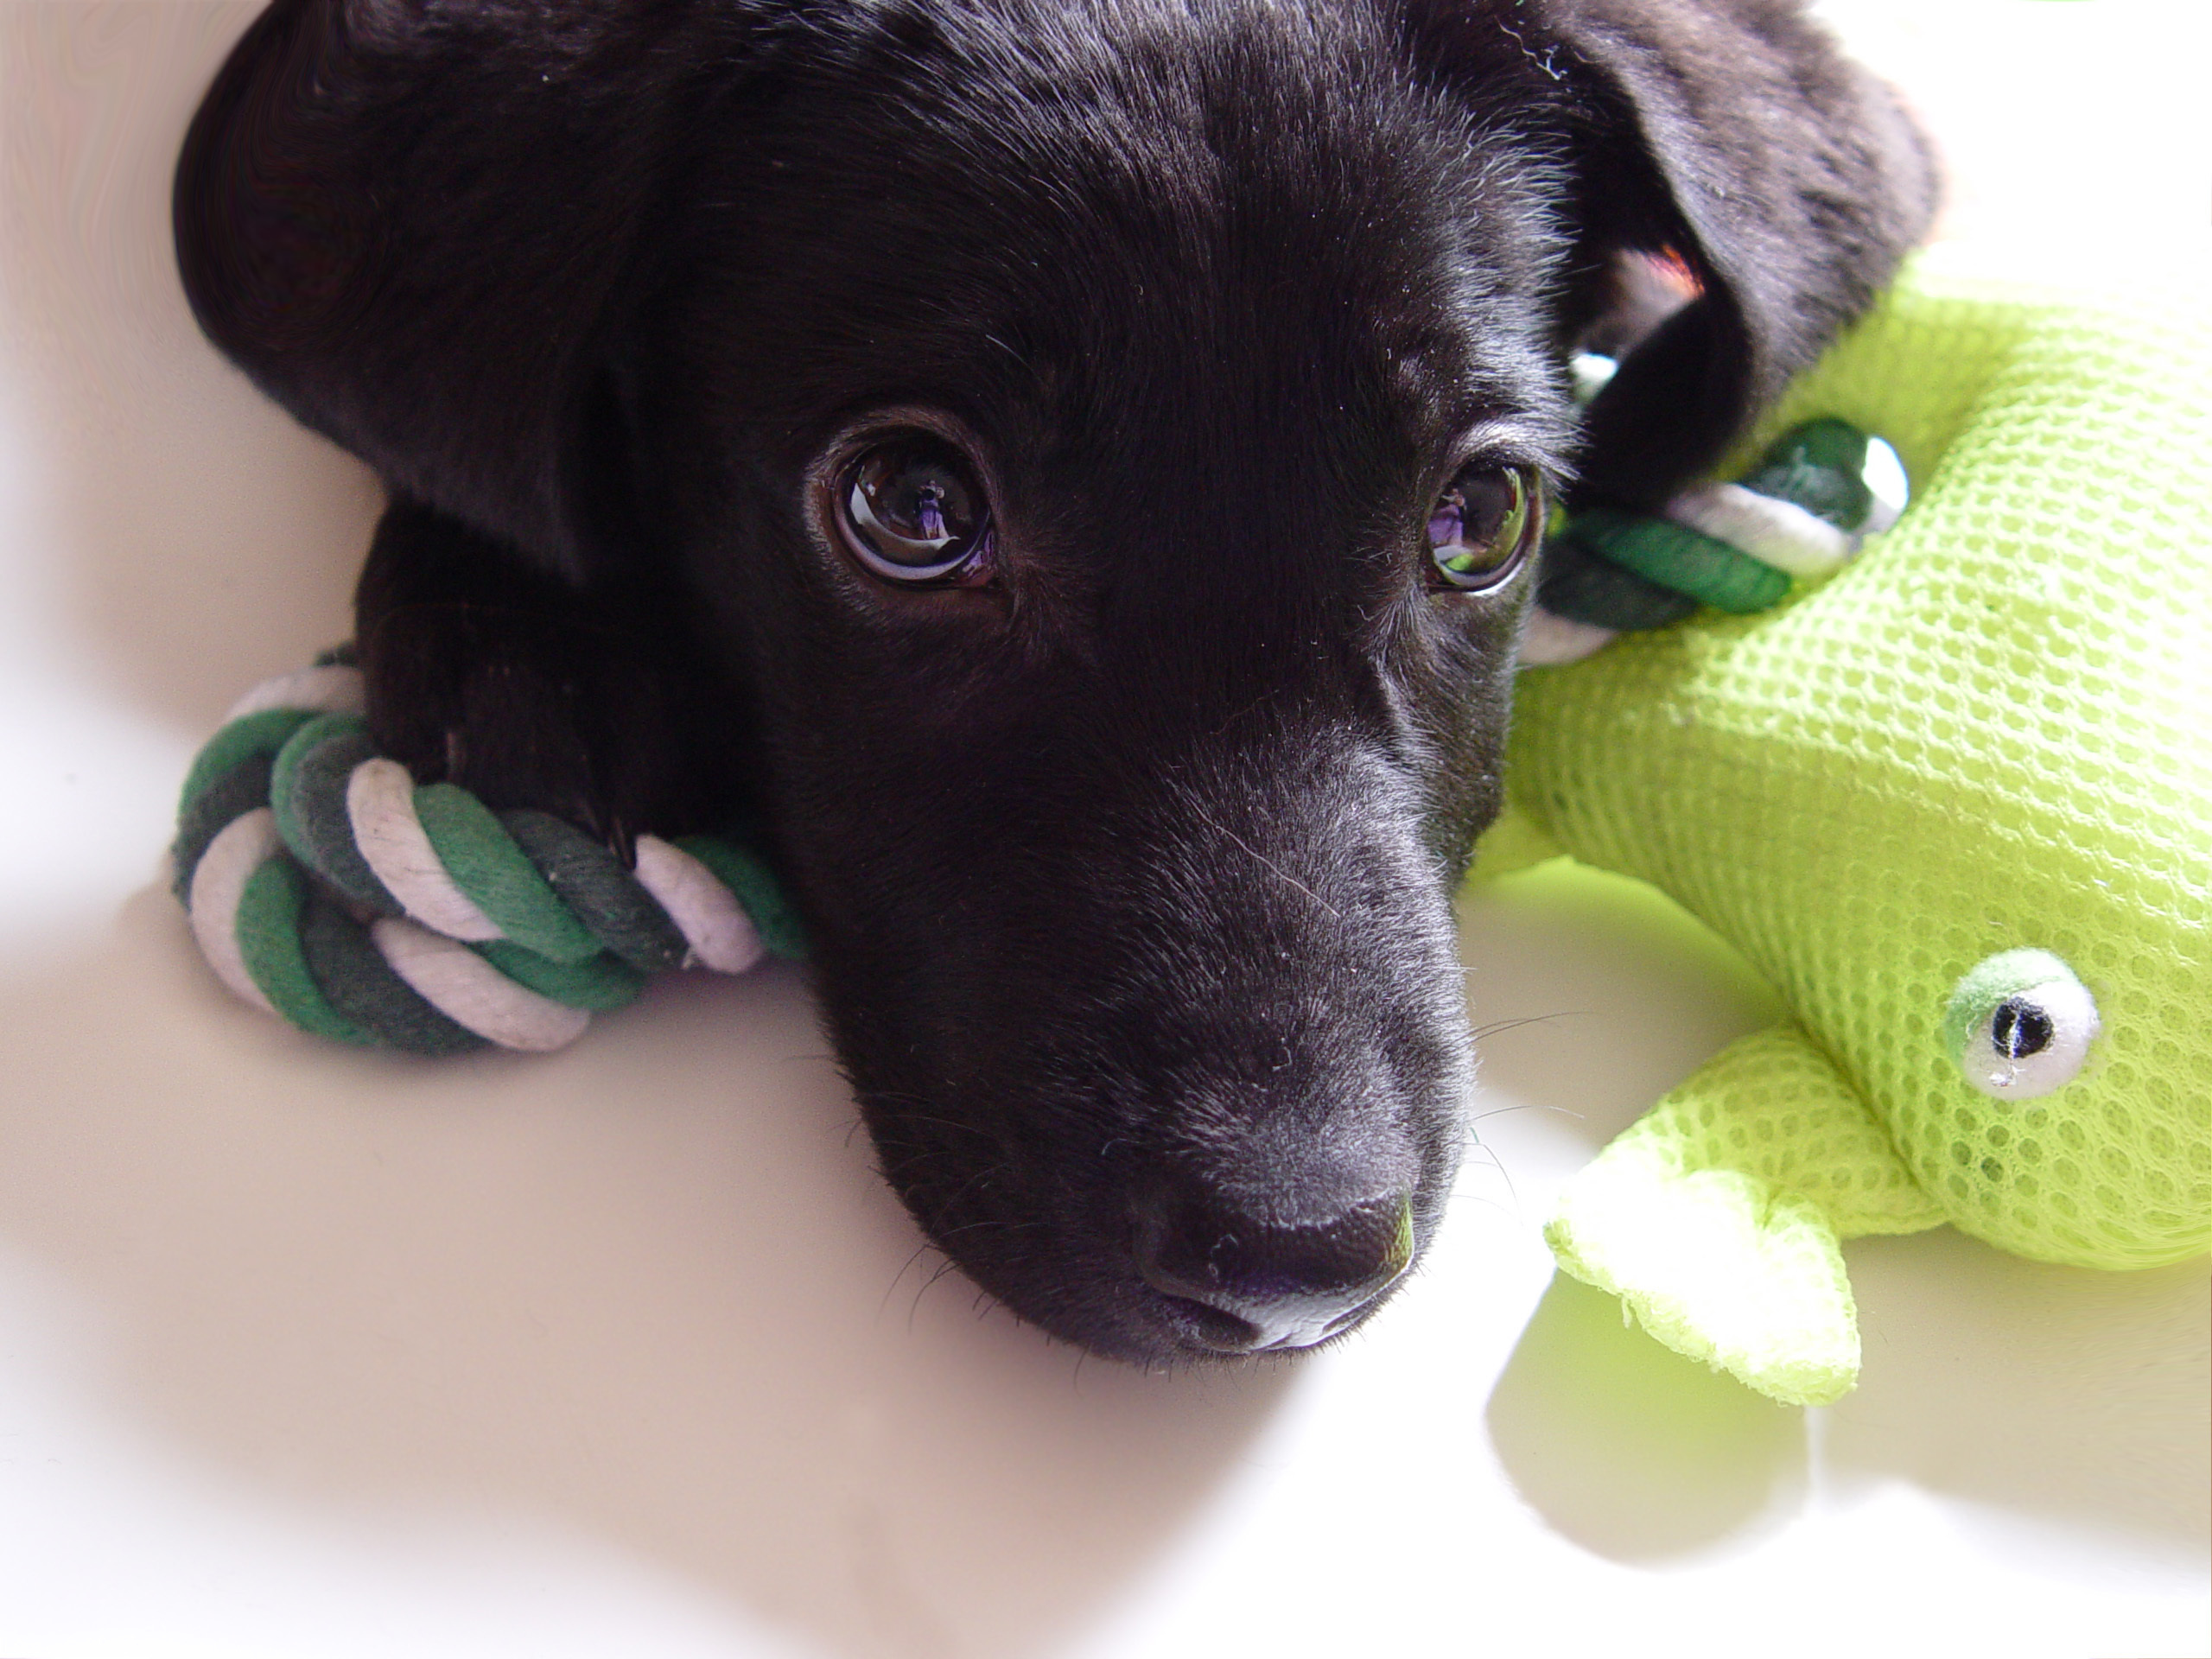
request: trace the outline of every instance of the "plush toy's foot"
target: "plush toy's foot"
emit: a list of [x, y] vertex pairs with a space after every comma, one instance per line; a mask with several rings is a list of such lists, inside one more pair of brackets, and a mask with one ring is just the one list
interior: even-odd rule
[[1860, 1360], [1854, 1305], [1839, 1245], [1840, 1236], [1920, 1230], [1942, 1220], [1847, 1082], [1801, 1032], [1785, 1027], [1745, 1038], [1707, 1063], [1615, 1141], [1570, 1183], [1545, 1236], [1566, 1271], [1617, 1296], [1651, 1335], [1678, 1351], [1726, 1370], [1785, 1404], [1827, 1404], [1854, 1386]]
[[1573, 1183], [1545, 1235], [1563, 1268], [1576, 1277], [1620, 1297], [1628, 1313], [1651, 1335], [1675, 1351], [1729, 1372], [1753, 1389], [1786, 1404], [1830, 1404], [1855, 1386], [1861, 1358], [1853, 1300], [1834, 1230], [1818, 1208], [1805, 1199], [1779, 1195], [1764, 1181], [1731, 1171], [1673, 1172], [1649, 1159], [1608, 1160]]

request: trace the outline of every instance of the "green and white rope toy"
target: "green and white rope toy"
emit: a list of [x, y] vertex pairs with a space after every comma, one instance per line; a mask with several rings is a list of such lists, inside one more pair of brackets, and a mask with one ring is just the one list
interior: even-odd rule
[[740, 974], [768, 953], [802, 956], [802, 937], [769, 871], [751, 852], [720, 837], [638, 837], [632, 869], [588, 832], [543, 811], [495, 811], [453, 784], [416, 785], [401, 764], [376, 753], [364, 720], [361, 674], [337, 658], [260, 684], [235, 704], [189, 771], [173, 853], [176, 887], [203, 955], [226, 985], [242, 998], [315, 1035], [434, 1056], [494, 1046], [531, 1052], [557, 1049], [582, 1033], [592, 1013], [626, 1005], [656, 971], [693, 966]]
[[1772, 608], [1789, 594], [1794, 581], [1825, 579], [1855, 557], [1867, 537], [1892, 527], [1907, 503], [1906, 479], [1894, 448], [1840, 420], [1824, 417], [1796, 427], [1771, 445], [1751, 473], [1738, 482], [1704, 482], [1679, 492], [1656, 518], [1594, 507], [1573, 513], [1551, 537], [1550, 548], [1586, 555], [1544, 584], [1522, 640], [1522, 661], [1528, 665], [1561, 664], [1586, 658], [1624, 631], [1643, 631], [1682, 620], [1700, 605], [1744, 615]]

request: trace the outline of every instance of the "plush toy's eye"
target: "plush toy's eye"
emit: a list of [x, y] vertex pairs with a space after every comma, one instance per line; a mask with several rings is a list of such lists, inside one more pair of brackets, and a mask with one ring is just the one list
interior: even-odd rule
[[1484, 591], [1501, 585], [1524, 561], [1542, 531], [1543, 496], [1540, 478], [1531, 468], [1478, 464], [1463, 470], [1432, 508], [1427, 530], [1434, 573], [1431, 585], [1459, 591]]
[[1952, 995], [1943, 1021], [1948, 1045], [1967, 1082], [1986, 1094], [2004, 1100], [2025, 1100], [2050, 1093], [2072, 1080], [2081, 1069], [2101, 1026], [2092, 995], [2063, 961], [2046, 951], [2021, 948], [1986, 958], [1963, 977]]
[[902, 585], [973, 585], [988, 576], [992, 537], [987, 502], [967, 463], [947, 443], [924, 435], [905, 435], [872, 445], [849, 462], [832, 487], [834, 516], [841, 537], [855, 558], [874, 575]]

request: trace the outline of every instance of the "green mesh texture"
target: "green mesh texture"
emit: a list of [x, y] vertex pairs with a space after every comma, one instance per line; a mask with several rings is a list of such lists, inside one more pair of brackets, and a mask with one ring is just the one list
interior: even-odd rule
[[[2024, 1255], [2117, 1269], [2180, 1260], [2212, 1242], [2212, 300], [2081, 298], [1922, 267], [1746, 441], [1745, 454], [1808, 416], [1836, 415], [1891, 441], [1916, 490], [1906, 518], [1843, 572], [1761, 618], [1700, 617], [1664, 632], [1623, 639], [1582, 664], [1522, 676], [1508, 782], [1518, 804], [1576, 857], [1653, 881], [1736, 944], [1774, 983], [1814, 1039], [1877, 1112], [1916, 1180], [1959, 1227]], [[1980, 960], [2019, 946], [2047, 949], [2066, 961], [2096, 997], [2104, 1031], [2074, 1081], [2034, 1101], [1995, 1101], [1967, 1086], [1944, 1046], [1942, 1020], [1954, 985]]]
[[1779, 1029], [1751, 1034], [1723, 1051], [1666, 1097], [1624, 1137], [1659, 1150], [1679, 1170], [1735, 1170], [1821, 1205], [1840, 1236], [1910, 1232], [1936, 1224], [1944, 1217], [1898, 1158], [1887, 1135], [1823, 1053], [1796, 1030]]

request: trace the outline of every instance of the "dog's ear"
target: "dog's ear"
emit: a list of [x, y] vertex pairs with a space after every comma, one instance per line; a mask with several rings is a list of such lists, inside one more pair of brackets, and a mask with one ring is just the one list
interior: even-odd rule
[[1747, 417], [1868, 305], [1932, 219], [1937, 189], [1935, 166], [1921, 136], [1885, 86], [1846, 57], [1796, 0], [1407, 0], [1417, 49], [1470, 99], [1486, 126], [1541, 122], [1568, 175], [1573, 269], [1561, 316], [1568, 337], [1593, 323], [1624, 252], [1664, 256], [1686, 269], [1697, 296], [1637, 345], [1586, 416], [1581, 491], [1645, 507], [1717, 458]]
[[583, 435], [602, 398], [596, 366], [629, 297], [645, 279], [651, 225], [676, 180], [683, 130], [752, 49], [745, 2], [709, 8], [675, 0], [577, 0], [554, 19], [529, 0], [276, 0], [236, 46], [190, 127], [175, 180], [174, 222], [182, 282], [200, 321], [213, 340], [297, 416], [369, 461], [397, 488], [575, 578], [588, 563]]

